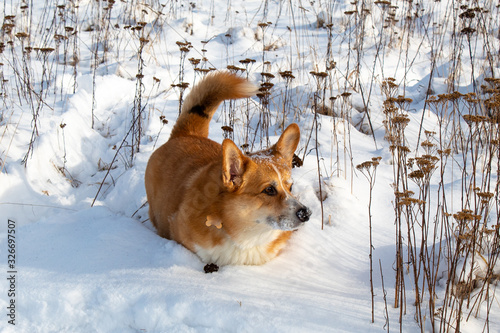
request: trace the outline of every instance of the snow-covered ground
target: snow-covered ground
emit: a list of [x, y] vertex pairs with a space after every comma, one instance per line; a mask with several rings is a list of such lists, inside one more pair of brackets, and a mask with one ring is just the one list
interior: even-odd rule
[[[0, 4], [4, 19], [0, 72], [2, 100], [0, 119], [0, 259], [2, 270], [0, 331], [13, 332], [322, 332], [421, 331], [414, 319], [415, 310], [410, 269], [407, 274], [406, 313], [400, 326], [400, 308], [394, 308], [395, 273], [394, 178], [390, 144], [385, 140], [382, 81], [393, 76], [400, 87], [398, 93], [412, 99], [408, 112], [410, 122], [404, 134], [414, 156], [423, 154], [416, 151], [420, 129], [439, 132], [439, 116], [425, 107], [426, 92], [447, 93], [454, 48], [449, 30], [453, 23], [453, 1], [408, 3], [393, 0], [398, 9], [368, 1], [365, 8], [347, 1], [182, 1], [111, 2], [46, 0], [34, 2], [12, 1]], [[285, 123], [297, 122], [303, 132], [297, 155], [305, 158], [303, 167], [293, 169], [294, 194], [314, 212], [309, 222], [295, 233], [282, 255], [262, 266], [227, 266], [212, 274], [203, 273], [204, 262], [175, 242], [158, 237], [148, 219], [143, 176], [151, 152], [167, 140], [178, 113], [180, 89], [171, 85], [186, 81], [192, 86], [203, 75], [194, 70], [189, 58], [202, 59], [196, 67], [224, 69], [229, 65], [245, 67], [239, 60], [254, 59], [243, 75], [259, 85], [262, 71], [274, 74], [269, 107], [269, 141], [274, 144], [280, 135], [285, 104]], [[493, 13], [485, 16], [487, 31], [475, 40], [472, 63], [465, 38], [458, 47], [463, 53], [459, 73], [454, 79], [455, 89], [467, 94], [486, 77], [500, 76], [499, 58], [487, 59], [485, 49], [499, 50], [498, 8], [489, 4]], [[267, 146], [266, 132], [261, 129], [262, 102], [258, 98], [223, 104], [211, 123], [210, 138], [221, 143], [225, 134], [221, 127], [232, 125], [235, 143], [243, 145], [247, 134], [254, 150]], [[482, 332], [488, 311], [489, 332], [500, 331], [500, 305], [493, 282], [489, 299], [480, 309], [478, 318], [462, 319], [462, 332]], [[319, 115], [317, 135], [312, 108], [319, 81], [310, 72], [328, 71], [329, 79], [324, 99], [349, 91], [349, 98], [338, 97], [334, 110], [337, 117]], [[369, 216], [369, 182], [355, 166], [380, 155], [372, 198], [374, 319], [371, 323]], [[137, 103], [137, 83], [140, 72], [143, 114], [140, 150], [131, 158], [133, 108]], [[461, 210], [461, 171], [450, 164], [446, 189], [452, 214]], [[411, 12], [415, 17], [409, 44], [402, 23], [382, 24], [392, 10], [399, 19]], [[184, 61], [176, 41], [192, 43]], [[26, 46], [55, 48], [46, 54], [42, 51], [21, 52]], [[290, 69], [295, 77], [289, 84], [277, 73]], [[368, 13], [362, 29], [352, 11]], [[37, 130], [31, 151], [23, 165], [35, 125]], [[319, 195], [317, 151], [319, 156], [322, 202]], [[498, 223], [498, 213], [492, 208], [490, 223]], [[492, 183], [498, 182], [497, 165], [493, 165]], [[141, 36], [143, 67], [138, 71]], [[15, 301], [15, 317], [9, 317], [11, 301]], [[58, 34], [67, 36], [59, 45], [53, 37]], [[369, 112], [373, 134], [364, 112], [365, 105]], [[92, 53], [98, 44], [97, 68]], [[74, 53], [79, 57], [74, 68], [70, 59]], [[7, 256], [15, 249], [15, 262]], [[438, 283], [440, 296], [446, 286]], [[7, 33], [9, 21], [15, 24]], [[17, 34], [25, 30], [30, 37]], [[365, 37], [360, 47], [359, 34]], [[234, 125], [230, 119], [234, 109]]]

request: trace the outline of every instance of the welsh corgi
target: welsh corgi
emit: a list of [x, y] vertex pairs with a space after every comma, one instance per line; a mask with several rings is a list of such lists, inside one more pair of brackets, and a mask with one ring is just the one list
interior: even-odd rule
[[226, 139], [220, 144], [208, 139], [209, 122], [223, 100], [249, 97], [257, 93], [257, 88], [246, 80], [227, 72], [216, 72], [208, 75], [192, 89], [183, 103], [181, 113], [172, 130], [169, 140], [155, 151], [149, 159], [145, 174], [145, 184], [149, 208], [149, 218], [160, 236], [176, 241], [199, 256], [203, 262], [219, 265], [257, 265], [265, 263], [279, 254], [294, 231], [310, 219], [311, 211], [297, 200], [291, 193], [292, 182], [291, 175], [292, 160], [300, 138], [300, 131], [297, 124], [292, 124], [286, 128], [275, 145], [266, 150], [248, 154], [243, 153], [232, 140]]

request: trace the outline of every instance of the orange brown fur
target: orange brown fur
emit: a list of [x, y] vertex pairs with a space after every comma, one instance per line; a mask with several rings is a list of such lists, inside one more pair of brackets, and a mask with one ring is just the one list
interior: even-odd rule
[[256, 92], [255, 87], [243, 79], [225, 72], [219, 72], [208, 76], [191, 91], [183, 105], [182, 111], [172, 131], [170, 139], [153, 153], [146, 169], [145, 182], [149, 205], [149, 215], [160, 236], [176, 241], [200, 256], [203, 261], [219, 264], [261, 264], [276, 256], [285, 245], [292, 232], [309, 218], [310, 212], [291, 195], [291, 161], [300, 137], [299, 127], [293, 124], [288, 127], [275, 145], [267, 150], [247, 155], [243, 154], [231, 140], [226, 139], [221, 145], [207, 138], [210, 120], [222, 100], [249, 97]]

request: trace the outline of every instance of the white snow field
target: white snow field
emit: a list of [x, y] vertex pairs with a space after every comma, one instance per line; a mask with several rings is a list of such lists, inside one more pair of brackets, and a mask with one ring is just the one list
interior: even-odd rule
[[[7, 0], [0, 3], [2, 26], [0, 38], [0, 272], [0, 331], [5, 332], [445, 332], [500, 332], [500, 304], [497, 288], [500, 277], [498, 215], [499, 132], [497, 104], [487, 103], [500, 100], [500, 82], [488, 79], [500, 77], [499, 5], [493, 1], [442, 1], [160, 0], [131, 1], [49, 0], [41, 1]], [[211, 121], [210, 138], [220, 143], [226, 136], [254, 151], [276, 142], [285, 124], [298, 122], [302, 136], [297, 153], [304, 165], [293, 169], [293, 193], [314, 212], [310, 219], [293, 237], [281, 255], [263, 266], [223, 266], [217, 272], [204, 274], [205, 263], [181, 245], [158, 236], [148, 219], [143, 176], [150, 153], [167, 140], [178, 114], [179, 102], [209, 68], [224, 70], [229, 66], [254, 83], [273, 82], [269, 95], [224, 103]], [[387, 93], [380, 87], [394, 77], [395, 94], [412, 99], [396, 106], [409, 120], [398, 149], [387, 132]], [[435, 165], [427, 188], [413, 173], [410, 159], [429, 153], [420, 144], [426, 139], [439, 149], [450, 148]], [[425, 100], [455, 91], [476, 94], [482, 102], [452, 101], [442, 108]], [[355, 166], [381, 156], [370, 192], [369, 176]], [[413, 206], [400, 203], [395, 191], [414, 191]], [[403, 145], [409, 150], [401, 165], [394, 156]], [[405, 181], [397, 184], [399, 166], [408, 171]], [[404, 298], [400, 304], [395, 295], [403, 280]], [[469, 212], [479, 216], [460, 220], [458, 213]], [[424, 256], [431, 267], [415, 264]], [[428, 285], [435, 287], [430, 301]], [[370, 280], [370, 247], [373, 270]], [[371, 282], [373, 286], [373, 323]]]

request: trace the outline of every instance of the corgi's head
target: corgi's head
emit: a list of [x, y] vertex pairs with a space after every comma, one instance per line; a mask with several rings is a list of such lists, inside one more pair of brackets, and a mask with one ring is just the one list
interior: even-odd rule
[[224, 199], [226, 212], [231, 211], [231, 220], [235, 221], [235, 228], [246, 231], [264, 227], [268, 229], [285, 230], [294, 230], [310, 219], [311, 211], [297, 200], [291, 193], [292, 187], [291, 171], [293, 156], [300, 139], [300, 130], [296, 124], [291, 124], [283, 133], [276, 144], [267, 150], [246, 155], [230, 140], [224, 140], [223, 145], [222, 173], [223, 183], [227, 190], [227, 194]]

